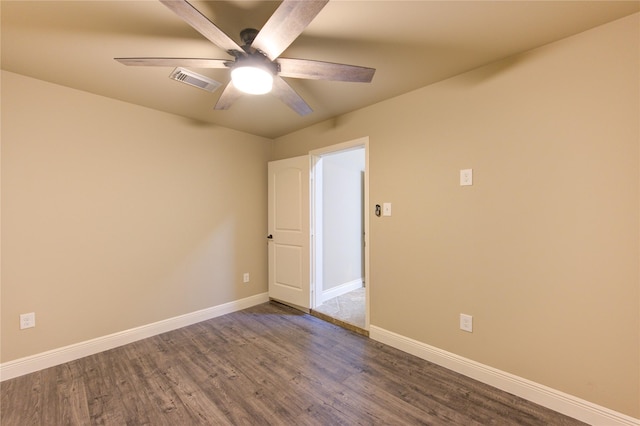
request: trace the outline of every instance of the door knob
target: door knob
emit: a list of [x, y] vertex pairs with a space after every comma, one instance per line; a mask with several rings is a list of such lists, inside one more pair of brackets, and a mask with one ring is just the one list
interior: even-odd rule
[[267, 239], [273, 239], [272, 233], [271, 235], [270, 233], [267, 237]]

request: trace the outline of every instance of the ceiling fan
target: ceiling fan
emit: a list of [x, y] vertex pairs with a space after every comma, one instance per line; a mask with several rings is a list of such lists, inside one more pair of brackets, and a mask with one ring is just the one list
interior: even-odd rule
[[306, 115], [312, 112], [311, 108], [302, 98], [282, 77], [352, 82], [371, 82], [376, 69], [366, 67], [303, 59], [283, 58], [279, 56], [302, 32], [325, 6], [329, 0], [284, 0], [260, 31], [250, 28], [242, 30], [240, 34], [243, 45], [240, 46], [186, 0], [159, 0], [168, 8], [208, 39], [234, 57], [230, 60], [197, 58], [114, 58], [121, 64], [133, 66], [161, 66], [207, 68], [229, 68], [231, 72], [231, 79], [215, 105], [216, 110], [227, 110], [243, 93], [258, 94], [271, 92], [300, 115]]

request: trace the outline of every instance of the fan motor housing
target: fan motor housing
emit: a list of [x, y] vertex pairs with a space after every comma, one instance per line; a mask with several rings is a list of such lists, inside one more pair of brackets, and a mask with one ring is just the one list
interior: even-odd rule
[[272, 61], [261, 53], [259, 52], [255, 52], [250, 54], [247, 56], [243, 56], [237, 57], [231, 68], [243, 66], [250, 66], [262, 68], [266, 69], [270, 72], [275, 75], [280, 71], [280, 67], [278, 63]]

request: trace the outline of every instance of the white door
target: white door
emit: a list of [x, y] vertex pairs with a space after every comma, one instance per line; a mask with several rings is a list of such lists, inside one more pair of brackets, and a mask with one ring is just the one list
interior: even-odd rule
[[310, 261], [309, 166], [309, 156], [302, 156], [268, 163], [268, 229], [269, 293], [269, 297], [293, 306], [308, 310], [311, 306], [310, 275]]

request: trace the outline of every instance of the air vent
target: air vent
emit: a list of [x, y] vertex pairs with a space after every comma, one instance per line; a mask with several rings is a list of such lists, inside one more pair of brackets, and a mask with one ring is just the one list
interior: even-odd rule
[[181, 68], [177, 68], [171, 73], [170, 78], [184, 83], [207, 91], [212, 92], [222, 85], [221, 83], [211, 79], [207, 77], [185, 69]]

